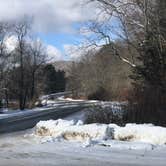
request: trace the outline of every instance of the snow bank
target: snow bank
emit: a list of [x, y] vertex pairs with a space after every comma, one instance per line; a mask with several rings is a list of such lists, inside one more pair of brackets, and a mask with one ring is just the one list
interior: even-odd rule
[[[62, 138], [66, 140], [75, 140], [83, 142], [88, 145], [94, 141], [96, 141], [100, 144], [103, 140], [116, 140], [121, 141], [146, 143], [156, 145], [162, 145], [166, 144], [166, 128], [157, 126], [154, 126], [150, 124], [139, 125], [133, 124], [128, 124], [124, 127], [120, 127], [115, 124], [108, 124], [110, 125], [102, 124], [92, 124], [84, 125], [82, 121], [75, 122], [74, 120], [64, 120], [58, 119], [60, 120], [55, 120], [43, 121], [39, 122], [36, 126], [35, 133], [35, 135], [42, 137], [46, 137], [50, 139], [50, 137], [55, 139], [56, 138]], [[110, 146], [113, 146], [112, 142]], [[110, 144], [106, 144], [107, 147]]]
[[111, 134], [109, 133], [111, 133], [107, 125], [103, 125], [94, 124], [90, 125], [76, 126], [72, 126], [66, 129], [62, 134], [63, 138], [67, 140], [75, 140], [84, 141], [90, 139], [104, 140], [108, 138], [110, 138]]
[[60, 137], [66, 140], [72, 140], [85, 141], [90, 139], [97, 140], [104, 140], [112, 137], [113, 130], [107, 125], [103, 124], [97, 124], [81, 125], [84, 124], [79, 121], [76, 124], [74, 121], [60, 120], [62, 119], [54, 121], [53, 120], [47, 121], [43, 121], [39, 122], [36, 126], [35, 134], [39, 136], [51, 136], [54, 138], [58, 138]]
[[127, 141], [134, 141], [145, 142], [153, 144], [160, 145], [166, 144], [166, 128], [157, 126], [153, 126], [152, 124], [146, 124], [140, 125], [132, 124], [128, 124], [124, 127], [116, 127], [114, 130], [114, 139], [118, 140]]
[[58, 133], [61, 133], [64, 128], [65, 130], [65, 128], [76, 124], [74, 122], [73, 120], [69, 121], [60, 119], [56, 120], [51, 120], [45, 121], [41, 121], [38, 123], [37, 124], [35, 128], [35, 134], [39, 136], [56, 136], [60, 134]]

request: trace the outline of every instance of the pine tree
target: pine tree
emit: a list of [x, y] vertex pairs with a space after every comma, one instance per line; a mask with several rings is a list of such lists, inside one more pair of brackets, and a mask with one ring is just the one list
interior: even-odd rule
[[44, 83], [44, 92], [45, 94], [49, 94], [59, 92], [65, 91], [66, 83], [65, 72], [63, 71], [56, 71], [53, 65], [50, 64], [48, 65], [44, 68], [44, 78], [45, 76]]

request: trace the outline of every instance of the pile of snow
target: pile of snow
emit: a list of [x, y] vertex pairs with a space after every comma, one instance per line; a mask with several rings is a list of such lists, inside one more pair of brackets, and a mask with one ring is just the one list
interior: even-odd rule
[[[109, 146], [108, 141], [113, 140], [124, 141], [131, 142], [146, 143], [154, 145], [162, 145], [166, 144], [166, 128], [157, 126], [153, 126], [152, 124], [145, 124], [141, 125], [133, 124], [128, 124], [124, 127], [117, 126], [116, 124], [108, 124], [110, 125], [102, 124], [88, 124], [84, 125], [82, 121], [75, 122], [74, 120], [64, 120], [58, 119], [60, 120], [56, 120], [42, 121], [37, 124], [35, 130], [35, 135], [45, 138], [53, 139], [60, 138], [67, 140], [75, 140], [83, 142], [87, 145], [92, 144], [97, 141], [97, 144], [106, 144], [104, 145]], [[112, 141], [110, 145], [111, 146], [113, 146]], [[107, 143], [105, 142], [102, 141], [107, 141]]]
[[56, 120], [52, 120], [44, 121], [39, 121], [41, 122], [37, 123], [36, 128], [36, 134], [40, 136], [57, 136], [61, 131], [63, 129], [66, 127], [71, 126], [75, 124], [73, 120], [69, 121], [64, 120], [60, 119]]
[[50, 136], [54, 138], [62, 138], [66, 140], [73, 140], [82, 141], [86, 141], [90, 139], [95, 140], [104, 140], [112, 137], [113, 130], [107, 125], [103, 124], [95, 124], [83, 125], [83, 123], [82, 121], [78, 121], [76, 124], [73, 120], [70, 121], [64, 120], [58, 119], [60, 120], [52, 121], [54, 120], [47, 121], [43, 121], [39, 122], [36, 126], [35, 134], [39, 136], [46, 136], [46, 137]]
[[139, 124], [141, 125], [135, 124], [128, 124], [124, 127], [119, 127], [115, 128], [114, 137], [114, 139], [118, 140], [129, 141], [134, 141], [145, 142], [153, 144], [160, 145], [166, 144], [166, 128], [157, 126], [153, 126], [152, 124]]

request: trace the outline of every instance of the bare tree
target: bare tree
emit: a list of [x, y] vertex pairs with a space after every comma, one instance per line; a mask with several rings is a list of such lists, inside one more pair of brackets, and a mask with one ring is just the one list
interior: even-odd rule
[[[8, 23], [4, 22], [0, 22], [0, 84], [1, 98], [2, 96], [6, 98], [6, 102], [8, 107], [8, 90], [7, 86], [8, 78], [8, 69], [10, 65], [8, 65], [10, 56], [11, 56], [6, 47], [6, 43], [5, 43], [7, 38], [9, 37], [9, 33], [11, 29], [10, 30], [10, 25]], [[5, 93], [5, 97], [4, 95]]]
[[[69, 76], [69, 86], [73, 92], [74, 95], [77, 96], [81, 95], [82, 96], [93, 99], [110, 100], [110, 99], [115, 100], [122, 99], [122, 92], [123, 93], [129, 89], [131, 80], [128, 77], [130, 73], [130, 66], [127, 65], [118, 60], [118, 57], [114, 56], [110, 52], [109, 46], [105, 47], [100, 50], [97, 52], [93, 52], [89, 51], [89, 53], [82, 56], [79, 61], [75, 62], [73, 62]], [[123, 51], [124, 55], [127, 52], [125, 47], [121, 47], [123, 48], [119, 48], [119, 50]], [[125, 97], [123, 97], [124, 100], [126, 96]]]
[[18, 43], [17, 48], [17, 55], [19, 59], [18, 61], [19, 69], [20, 69], [19, 72], [19, 103], [20, 108], [22, 111], [25, 107], [26, 99], [26, 94], [28, 89], [26, 88], [25, 87], [25, 80], [24, 69], [25, 71], [24, 66], [24, 57], [26, 49], [26, 41], [28, 33], [29, 29], [30, 31], [30, 26], [29, 22], [26, 21], [28, 20], [23, 20], [21, 21], [16, 23], [14, 29], [15, 34], [17, 38]]
[[[119, 59], [133, 67], [137, 65], [135, 61], [136, 57], [140, 55], [140, 50], [139, 46], [141, 45], [144, 40], [144, 24], [145, 20], [144, 13], [144, 5], [143, 1], [135, 0], [129, 0], [125, 1], [121, 0], [91, 0], [88, 2], [93, 3], [97, 3], [99, 11], [97, 16], [96, 19], [89, 21], [85, 27], [86, 31], [88, 31], [92, 33], [92, 35], [86, 36], [86, 38], [89, 44], [92, 45], [92, 44], [98, 46], [110, 45], [110, 51], [115, 53], [113, 54], [119, 58]], [[133, 52], [130, 50], [136, 50], [134, 51], [138, 53], [136, 55], [130, 54], [130, 57], [124, 57], [118, 49], [116, 45], [116, 39], [118, 39], [122, 40], [126, 43], [128, 44], [128, 52]]]
[[43, 45], [40, 41], [37, 40], [35, 41], [30, 44], [29, 57], [31, 57], [31, 79], [32, 77], [31, 86], [31, 90], [30, 95], [31, 99], [33, 99], [35, 94], [36, 88], [36, 79], [38, 70], [45, 64], [46, 60], [46, 56], [47, 56], [45, 47]]

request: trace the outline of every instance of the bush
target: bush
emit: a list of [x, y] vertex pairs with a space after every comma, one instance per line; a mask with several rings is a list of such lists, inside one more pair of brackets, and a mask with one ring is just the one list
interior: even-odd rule
[[102, 123], [106, 124], [115, 123], [119, 125], [122, 125], [123, 123], [123, 117], [119, 115], [113, 113], [113, 109], [109, 107], [104, 108], [101, 106], [94, 106], [92, 107], [88, 110], [86, 115], [85, 122], [86, 124], [97, 123]]

